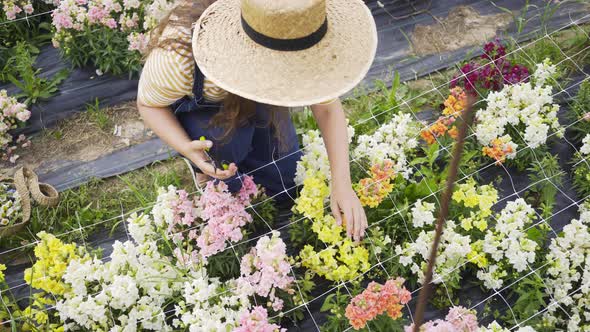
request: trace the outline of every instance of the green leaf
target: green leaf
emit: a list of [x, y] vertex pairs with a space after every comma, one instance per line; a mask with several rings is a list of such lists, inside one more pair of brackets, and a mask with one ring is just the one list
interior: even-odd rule
[[333, 307], [332, 300], [335, 295], [336, 294], [329, 294], [324, 301], [320, 309], [321, 312], [325, 312], [331, 310]]

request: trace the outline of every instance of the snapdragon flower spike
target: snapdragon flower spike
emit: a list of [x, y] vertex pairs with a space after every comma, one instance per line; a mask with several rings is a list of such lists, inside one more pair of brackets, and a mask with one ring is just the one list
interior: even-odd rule
[[[6, 90], [0, 90], [0, 157], [4, 160], [8, 160], [13, 163], [15, 162], [18, 156], [13, 153], [16, 150], [17, 146], [13, 144], [13, 136], [8, 132], [22, 125], [30, 118], [31, 114], [26, 105], [18, 102], [16, 98], [9, 96]], [[18, 139], [16, 143], [21, 144], [22, 143], [21, 147], [25, 147], [31, 144], [24, 136]]]
[[240, 326], [233, 330], [233, 332], [286, 332], [286, 329], [282, 328], [276, 324], [272, 324], [268, 322], [268, 315], [267, 310], [260, 306], [255, 306], [250, 312], [246, 312], [241, 316], [240, 321]]
[[409, 302], [411, 298], [411, 294], [403, 285], [404, 279], [399, 278], [389, 280], [383, 285], [372, 281], [363, 292], [352, 299], [345, 311], [345, 315], [354, 329], [358, 330], [365, 327], [368, 322], [374, 319], [378, 316], [386, 312], [391, 319], [395, 320], [401, 317], [401, 310], [405, 304]]
[[238, 288], [242, 293], [251, 296], [255, 294], [262, 297], [268, 297], [273, 310], [278, 311], [283, 308], [283, 302], [280, 298], [276, 296], [276, 289], [280, 289], [292, 294], [293, 290], [291, 287], [294, 281], [293, 277], [289, 276], [291, 269], [286, 252], [286, 246], [279, 236], [279, 232], [273, 231], [271, 239], [267, 236], [260, 238], [255, 247], [251, 249], [250, 253], [243, 256], [241, 262], [241, 277], [237, 279]]
[[[443, 331], [456, 332], [475, 332], [479, 330], [477, 318], [474, 311], [460, 306], [456, 306], [451, 308], [444, 320], [439, 319], [432, 321], [428, 321], [420, 326], [420, 332], [439, 332]], [[414, 323], [404, 328], [405, 332], [414, 332]]]
[[506, 48], [497, 38], [495, 41], [485, 44], [481, 58], [485, 59], [485, 63], [479, 64], [475, 62], [470, 62], [464, 65], [460, 69], [460, 74], [454, 76], [450, 85], [452, 87], [461, 86], [465, 88], [466, 92], [474, 96], [478, 96], [478, 88], [493, 91], [499, 91], [506, 85], [510, 85], [528, 81], [530, 74], [528, 68], [519, 64], [514, 64], [505, 58], [506, 52]]
[[253, 217], [246, 211], [246, 207], [250, 204], [252, 198], [258, 195], [258, 188], [254, 183], [252, 178], [245, 175], [242, 179], [243, 184], [241, 190], [234, 196], [228, 190], [227, 185], [223, 182], [215, 183], [215, 181], [210, 181], [207, 185], [197, 204], [201, 211], [201, 218], [207, 223], [197, 240], [197, 245], [201, 250], [200, 254], [204, 259], [225, 249], [227, 241], [236, 242], [242, 239], [242, 227], [251, 222]]

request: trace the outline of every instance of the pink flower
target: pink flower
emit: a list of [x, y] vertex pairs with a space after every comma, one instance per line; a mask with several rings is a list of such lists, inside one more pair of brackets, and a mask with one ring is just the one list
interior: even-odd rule
[[12, 20], [16, 19], [16, 14], [18, 14], [23, 11], [22, 10], [19, 6], [13, 5], [11, 6], [13, 7], [9, 7], [5, 5], [3, 8], [6, 13], [7, 18], [8, 20]]
[[250, 197], [244, 193], [247, 189], [242, 189], [235, 197], [228, 191], [227, 186], [223, 181], [215, 185], [215, 181], [210, 181], [207, 185], [197, 204], [198, 207], [202, 209], [202, 217], [207, 223], [197, 241], [197, 245], [201, 250], [201, 255], [206, 258], [221, 251], [225, 248], [227, 241], [236, 242], [242, 239], [242, 230], [241, 228], [252, 221], [252, 217], [246, 210], [246, 205], [250, 203], [243, 200], [244, 195]]
[[73, 23], [71, 17], [59, 11], [55, 11], [53, 14], [53, 24], [56, 28], [57, 32], [63, 29], [69, 29], [73, 27]]
[[34, 8], [33, 8], [32, 4], [28, 4], [23, 7], [23, 8], [26, 14], [30, 15], [31, 14], [34, 12]]
[[23, 122], [27, 121], [30, 117], [31, 116], [31, 112], [30, 111], [25, 109], [20, 112], [16, 114], [17, 119]]
[[260, 306], [256, 306], [249, 312], [243, 313], [240, 319], [240, 326], [232, 332], [285, 332], [286, 330], [275, 324], [268, 323], [268, 314], [266, 310]]
[[478, 329], [478, 325], [477, 318], [472, 311], [460, 306], [455, 306], [457, 307], [452, 307], [446, 317], [446, 320], [455, 326], [458, 331], [465, 332], [474, 332]]
[[103, 24], [108, 27], [112, 29], [115, 29], [117, 26], [117, 22], [112, 18], [110, 18], [105, 21], [104, 22]]
[[406, 303], [411, 299], [411, 294], [403, 285], [404, 279], [399, 278], [390, 280], [383, 285], [372, 281], [363, 292], [352, 299], [345, 311], [345, 315], [354, 329], [358, 330], [365, 327], [367, 323], [387, 311], [388, 316], [394, 320], [401, 317], [401, 310]]
[[[456, 306], [451, 308], [444, 321], [440, 319], [424, 323], [420, 328], [420, 332], [474, 332], [478, 330], [478, 324], [477, 319], [473, 311], [472, 311], [460, 306]], [[413, 332], [414, 324], [405, 327], [405, 332]]]
[[252, 177], [248, 176], [245, 176], [241, 178], [242, 182], [242, 186], [239, 192], [238, 193], [238, 197], [245, 205], [249, 205], [251, 199], [259, 194], [258, 188], [256, 184], [254, 182]]
[[129, 47], [128, 49], [132, 51], [136, 50], [142, 53], [147, 49], [147, 46], [149, 42], [149, 38], [146, 34], [138, 33], [131, 33], [127, 38], [129, 42]]
[[271, 302], [273, 310], [278, 311], [282, 309], [283, 305], [283, 301], [276, 296], [276, 289], [280, 289], [291, 293], [291, 286], [294, 281], [293, 277], [289, 276], [291, 269], [286, 252], [286, 245], [280, 238], [278, 232], [272, 231], [272, 238], [266, 236], [259, 239], [255, 247], [251, 249], [250, 253], [243, 256], [240, 264], [241, 276], [237, 280], [238, 288], [241, 294], [245, 294], [249, 296], [256, 294], [262, 297], [268, 297]]
[[89, 23], [94, 23], [102, 21], [104, 17], [106, 17], [108, 13], [105, 10], [95, 6], [91, 6], [88, 10], [88, 15], [87, 15]]

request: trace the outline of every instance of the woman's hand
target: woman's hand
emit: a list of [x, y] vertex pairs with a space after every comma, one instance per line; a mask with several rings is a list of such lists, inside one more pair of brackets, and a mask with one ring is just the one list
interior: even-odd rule
[[350, 184], [340, 184], [337, 182], [332, 182], [331, 203], [331, 207], [333, 215], [338, 225], [344, 225], [348, 236], [358, 243], [362, 239], [368, 226], [367, 219], [363, 208], [355, 192]]
[[196, 141], [191, 141], [184, 144], [180, 153], [191, 160], [203, 173], [213, 178], [221, 180], [225, 180], [235, 175], [237, 171], [237, 167], [233, 162], [225, 169], [220, 169], [221, 165], [217, 165], [218, 168], [215, 168], [205, 153], [205, 151], [213, 146], [213, 142], [206, 140], [194, 140]]
[[368, 225], [365, 213], [359, 200], [351, 185], [349, 158], [349, 139], [347, 129], [347, 122], [340, 99], [337, 99], [328, 103], [318, 104], [311, 107], [313, 113], [323, 137], [330, 163], [330, 169], [332, 177], [331, 207], [336, 222], [340, 225], [344, 224], [348, 236], [359, 242], [363, 236]]

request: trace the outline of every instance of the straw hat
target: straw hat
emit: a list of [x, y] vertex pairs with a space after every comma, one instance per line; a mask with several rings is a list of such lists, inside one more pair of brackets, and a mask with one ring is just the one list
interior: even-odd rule
[[354, 88], [368, 72], [376, 52], [377, 42], [376, 26], [370, 11], [362, 0], [218, 0], [204, 12], [195, 26], [192, 43], [196, 63], [206, 77], [223, 89], [246, 98], [266, 104], [291, 107], [316, 104], [339, 97]]

